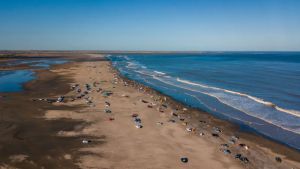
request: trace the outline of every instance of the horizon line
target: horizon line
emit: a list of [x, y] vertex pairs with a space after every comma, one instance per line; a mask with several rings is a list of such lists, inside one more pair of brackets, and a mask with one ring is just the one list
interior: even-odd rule
[[88, 52], [107, 53], [199, 53], [218, 52], [300, 52], [300, 50], [201, 50], [203, 51], [197, 50], [80, 50], [82, 49], [76, 50], [47, 50], [41, 49], [35, 50], [37, 49], [30, 50], [32, 49], [25, 50], [21, 49], [13, 50], [8, 49], [10, 50], [3, 49], [5, 50], [0, 50], [0, 55], [3, 51], [4, 53], [9, 52], [61, 52], [65, 53], [72, 52]]

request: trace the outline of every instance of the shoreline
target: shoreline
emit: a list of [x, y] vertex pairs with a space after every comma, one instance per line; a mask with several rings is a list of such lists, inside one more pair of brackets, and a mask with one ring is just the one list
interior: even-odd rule
[[[104, 101], [101, 96], [98, 100], [98, 94], [90, 96], [98, 102], [95, 108], [84, 105], [80, 100], [73, 102], [68, 100], [75, 95], [69, 88], [69, 84], [74, 84], [79, 79], [86, 79], [81, 81], [82, 85], [87, 81], [92, 82], [99, 70], [100, 74], [96, 76], [106, 76], [101, 78], [114, 80], [119, 77], [117, 85], [109, 82], [99, 82], [107, 88], [114, 90], [119, 96], [108, 96], [112, 104], [123, 104], [117, 99], [122, 99], [124, 102], [135, 98], [119, 98], [123, 92], [130, 91], [137, 93], [129, 93], [129, 95], [136, 95], [137, 98], [147, 98], [147, 102], [151, 99], [150, 95], [160, 96], [163, 101], [165, 96], [167, 107], [164, 113], [160, 113], [154, 108], [146, 108], [144, 103], [131, 100], [140, 107], [145, 107], [138, 111], [146, 111], [157, 112], [159, 117], [154, 119], [161, 118], [167, 120], [173, 117], [176, 121], [174, 125], [178, 125], [181, 131], [176, 128], [176, 132], [183, 133], [179, 138], [191, 139], [197, 143], [198, 138], [200, 142], [200, 146], [205, 143], [209, 143], [214, 157], [222, 158], [221, 163], [225, 169], [233, 165], [233, 168], [261, 168], [265, 166], [280, 168], [291, 165], [299, 166], [299, 153], [285, 146], [257, 135], [252, 134], [239, 131], [238, 126], [229, 122], [215, 117], [208, 113], [194, 109], [187, 108], [189, 113], [176, 113], [181, 116], [186, 120], [181, 121], [178, 117], [174, 117], [170, 114], [173, 108], [182, 109], [186, 106], [171, 98], [162, 94], [155, 90], [124, 77], [118, 76], [114, 77], [114, 72], [117, 76], [117, 70], [110, 65], [108, 61], [95, 61], [104, 59], [97, 58], [90, 58], [88, 59], [79, 59], [71, 63], [51, 66], [48, 70], [66, 80], [60, 83], [64, 86], [64, 90], [59, 90], [61, 85], [54, 89], [59, 91], [53, 93], [49, 93], [53, 96], [64, 95], [68, 98], [64, 104], [55, 103], [49, 107], [44, 107], [45, 116], [45, 120], [53, 122], [63, 120], [70, 121], [69, 130], [63, 127], [55, 129], [53, 134], [58, 133], [56, 137], [61, 138], [70, 139], [68, 143], [72, 150], [64, 150], [65, 154], [57, 152], [60, 156], [67, 154], [67, 158], [58, 162], [63, 164], [74, 165], [86, 168], [93, 167], [92, 163], [101, 164], [109, 168], [118, 167], [111, 163], [116, 159], [106, 155], [111, 153], [103, 150], [106, 144], [114, 143], [114, 146], [106, 146], [113, 149], [116, 141], [114, 137], [104, 131], [108, 130], [112, 132], [118, 134], [114, 126], [105, 120], [106, 116], [102, 114], [103, 107], [98, 103]], [[25, 93], [32, 93], [28, 96], [23, 96], [27, 98], [34, 96], [35, 91], [46, 90], [54, 90], [45, 83], [49, 77], [38, 76], [37, 79], [30, 82], [25, 85], [26, 90]], [[220, 148], [225, 149], [219, 145], [225, 143], [231, 135], [239, 135], [238, 143], [229, 156], [223, 154]], [[244, 164], [233, 157], [240, 150], [248, 156], [250, 163]], [[196, 133], [186, 132], [187, 125], [182, 125], [185, 122], [195, 128], [201, 128], [201, 132], [205, 132], [205, 136], [200, 136]], [[127, 125], [127, 122], [119, 122], [117, 118], [128, 119], [127, 115], [123, 117], [124, 112], [118, 112], [122, 110], [117, 105], [116, 110], [116, 118], [112, 123], [118, 122]], [[166, 121], [162, 127], [168, 129], [158, 129], [164, 131], [162, 134], [165, 138], [172, 137], [163, 130], [173, 130], [174, 127]], [[96, 74], [85, 74], [90, 77], [84, 77], [82, 72], [78, 72], [79, 68], [85, 68], [95, 72]], [[210, 135], [214, 126], [222, 131], [217, 139]], [[88, 138], [94, 141], [87, 148], [79, 142], [84, 138]], [[244, 142], [250, 149], [246, 151], [237, 145]], [[277, 163], [274, 158], [277, 156], [277, 153], [281, 154], [282, 163]], [[140, 92], [136, 90], [141, 87], [147, 89], [147, 92]], [[144, 115], [142, 119], [148, 124], [147, 115]], [[132, 113], [133, 105], [128, 106], [128, 111]], [[88, 112], [88, 115], [82, 114], [77, 112]], [[36, 81], [42, 82], [35, 87]], [[125, 149], [122, 151], [129, 153], [130, 150]], [[175, 162], [178, 167], [185, 167], [179, 164]], [[191, 160], [192, 166], [194, 160], [192, 155]], [[256, 149], [260, 151], [253, 153], [252, 151]], [[127, 159], [124, 157], [118, 157], [117, 159]], [[129, 86], [123, 86], [125, 81]], [[134, 141], [129, 138], [123, 138], [127, 140]], [[98, 65], [107, 66], [107, 69]], [[126, 137], [121, 135], [117, 136], [121, 138]], [[45, 92], [44, 97], [49, 97]], [[134, 125], [129, 121], [129, 126]], [[298, 159], [297, 163], [291, 162]], [[57, 110], [57, 106], [63, 108]], [[168, 145], [165, 141], [162, 145]], [[105, 161], [101, 158], [109, 158]], [[139, 164], [136, 160], [133, 164]], [[217, 158], [213, 161], [220, 161]], [[31, 104], [27, 100], [26, 104]], [[102, 129], [99, 125], [104, 125]], [[90, 161], [98, 159], [100, 161]], [[54, 80], [54, 86], [57, 85]], [[199, 125], [199, 119], [202, 121]], [[257, 142], [249, 140], [258, 140]], [[148, 157], [149, 153], [144, 155]], [[143, 132], [144, 128], [139, 131]], [[163, 166], [162, 162], [158, 163]], [[79, 125], [75, 123], [79, 121]], [[147, 126], [144, 127], [148, 131]], [[38, 72], [37, 75], [42, 75]], [[44, 114], [41, 111], [40, 115]], [[203, 156], [204, 160], [207, 157]], [[130, 128], [128, 131], [132, 132]], [[271, 152], [275, 150], [276, 153]], [[96, 130], [99, 134], [95, 133]], [[122, 147], [123, 144], [118, 146]], [[133, 88], [131, 89], [131, 83]], [[209, 125], [209, 127], [204, 126]], [[143, 133], [138, 134], [143, 135]]]
[[[135, 88], [139, 88], [141, 86], [148, 89], [148, 94], [152, 94], [157, 95], [161, 97], [166, 97], [169, 103], [170, 104], [174, 106], [174, 107], [179, 105], [180, 108], [186, 108], [190, 109], [193, 113], [198, 113], [203, 114], [212, 120], [220, 121], [230, 130], [232, 130], [247, 140], [257, 140], [258, 138], [257, 144], [258, 142], [259, 146], [264, 147], [270, 149], [276, 153], [284, 155], [293, 160], [300, 162], [300, 150], [297, 149], [289, 145], [279, 141], [273, 139], [267, 136], [262, 134], [257, 131], [245, 125], [242, 125], [234, 123], [225, 118], [217, 117], [214, 115], [198, 108], [194, 108], [187, 105], [178, 100], [175, 99], [148, 86], [134, 80], [132, 80], [122, 75], [116, 68], [112, 66], [111, 61], [110, 63], [110, 67], [117, 73], [119, 78], [121, 78], [125, 81], [131, 83], [133, 83]], [[247, 127], [247, 129], [246, 130], [242, 128]], [[274, 149], [275, 146], [278, 149]], [[227, 125], [226, 123], [228, 123], [228, 127]], [[289, 155], [287, 154], [292, 153]], [[197, 119], [200, 120], [202, 119]]]
[[[300, 135], [297, 127], [300, 121], [297, 117], [297, 98], [291, 96], [296, 96], [297, 88], [293, 88], [294, 83], [293, 73], [289, 76], [268, 76], [265, 78], [262, 77], [266, 74], [277, 72], [271, 69], [265, 72], [261, 65], [272, 65], [272, 62], [264, 62], [260, 65], [260, 61], [255, 54], [253, 58], [246, 55], [228, 55], [229, 60], [227, 63], [226, 54], [208, 56], [204, 55], [180, 57], [176, 56], [164, 57], [160, 55], [149, 57], [142, 55], [138, 56], [130, 55], [115, 55], [107, 57], [120, 72], [125, 76], [158, 90], [174, 98], [176, 98], [181, 102], [206, 111], [218, 118], [224, 119], [241, 126], [247, 131], [253, 132], [262, 136], [300, 151]], [[243, 59], [250, 60], [261, 66], [256, 70], [255, 64], [252, 66], [243, 61]], [[288, 54], [275, 58], [279, 63], [281, 58], [286, 56], [288, 61], [292, 59]], [[248, 70], [253, 72], [262, 80], [256, 79], [256, 76], [247, 75]], [[244, 71], [239, 71], [238, 67], [242, 65], [248, 68]], [[286, 80], [288, 83], [277, 83], [281, 78]], [[263, 55], [262, 60], [267, 59], [269, 55]], [[184, 68], [183, 65], [190, 65], [190, 68]], [[269, 81], [263, 81], [268, 78], [273, 79]], [[169, 66], [165, 64], [171, 61]], [[289, 69], [289, 73], [295, 70]], [[289, 95], [294, 92], [294, 95]]]

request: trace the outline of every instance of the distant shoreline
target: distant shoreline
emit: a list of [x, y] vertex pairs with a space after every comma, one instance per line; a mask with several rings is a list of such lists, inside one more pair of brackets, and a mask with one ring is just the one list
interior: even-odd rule
[[238, 51], [154, 51], [148, 50], [150, 51], [144, 50], [0, 50], [0, 58], [3, 57], [15, 57], [20, 56], [28, 57], [32, 56], [37, 57], [49, 56], [70, 57], [71, 55], [80, 56], [86, 56], [89, 54], [193, 54], [212, 53], [299, 53], [300, 51], [280, 51], [282, 50], [274, 51], [243, 51], [244, 50]]

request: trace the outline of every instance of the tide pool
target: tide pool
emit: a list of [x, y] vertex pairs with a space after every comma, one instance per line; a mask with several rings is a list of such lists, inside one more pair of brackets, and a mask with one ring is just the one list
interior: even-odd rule
[[61, 59], [25, 59], [23, 60], [11, 61], [3, 63], [1, 64], [8, 66], [16, 66], [22, 64], [28, 64], [31, 68], [32, 69], [24, 70], [18, 70], [0, 71], [0, 92], [18, 92], [23, 90], [23, 84], [32, 80], [35, 79], [35, 74], [33, 70], [40, 69], [47, 69], [52, 65], [58, 64], [62, 64], [68, 62], [67, 60]]
[[16, 70], [14, 71], [0, 71], [0, 92], [17, 92], [22, 90], [22, 84], [29, 81], [35, 79], [34, 72], [33, 72], [29, 70]]

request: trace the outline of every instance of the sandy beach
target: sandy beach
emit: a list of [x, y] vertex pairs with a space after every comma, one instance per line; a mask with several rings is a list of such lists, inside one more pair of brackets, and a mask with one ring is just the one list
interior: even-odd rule
[[300, 169], [300, 0], [281, 1], [267, 0], [140, 0], [0, 0], [0, 84], [0, 169]]
[[[187, 168], [195, 169], [204, 168], [219, 169], [226, 168], [230, 169], [245, 168], [300, 168], [300, 157], [299, 152], [256, 135], [239, 131], [238, 127], [230, 123], [213, 117], [206, 113], [186, 107], [151, 89], [123, 78], [111, 67], [110, 63], [102, 58], [105, 55], [90, 55], [89, 59], [71, 62], [66, 64], [53, 66], [50, 70], [45, 70], [38, 73], [38, 79], [26, 84], [26, 90], [21, 94], [16, 93], [10, 94], [1, 103], [2, 121], [1, 128], [7, 130], [1, 134], [0, 156], [2, 160], [1, 168], [74, 168], [127, 169], [146, 168], [144, 169]], [[63, 96], [60, 102], [49, 103], [44, 98], [56, 98]], [[17, 108], [9, 97], [18, 102]], [[20, 105], [24, 108], [20, 111]]]

